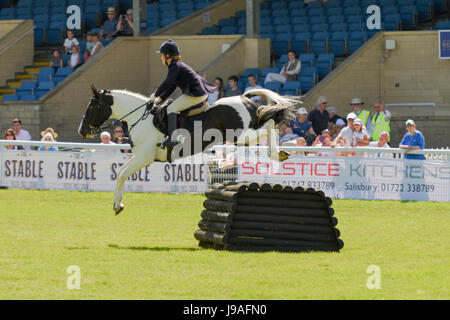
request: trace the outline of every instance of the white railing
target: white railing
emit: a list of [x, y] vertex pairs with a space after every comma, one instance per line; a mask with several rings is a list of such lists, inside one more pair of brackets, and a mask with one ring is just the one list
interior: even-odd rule
[[22, 146], [49, 147], [53, 147], [73, 149], [88, 149], [86, 150], [95, 149], [117, 149], [128, 150], [132, 147], [128, 144], [113, 144], [91, 143], [83, 143], [61, 142], [51, 142], [33, 141], [11, 140], [0, 140], [0, 147], [5, 146]]

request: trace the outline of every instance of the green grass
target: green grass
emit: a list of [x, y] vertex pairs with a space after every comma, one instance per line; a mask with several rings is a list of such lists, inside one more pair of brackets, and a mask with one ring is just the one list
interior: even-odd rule
[[[112, 193], [21, 190], [0, 190], [0, 299], [262, 299], [449, 299], [450, 215], [450, 203], [336, 200], [333, 205], [345, 245], [341, 253], [248, 253], [199, 249], [193, 235], [200, 217], [203, 199], [202, 195], [126, 194], [124, 211], [117, 217], [112, 212]], [[78, 265], [81, 269], [81, 290], [69, 290], [66, 286], [67, 276], [66, 270], [69, 265]], [[369, 275], [365, 272], [371, 263], [381, 267], [381, 290], [369, 290], [366, 285]]]

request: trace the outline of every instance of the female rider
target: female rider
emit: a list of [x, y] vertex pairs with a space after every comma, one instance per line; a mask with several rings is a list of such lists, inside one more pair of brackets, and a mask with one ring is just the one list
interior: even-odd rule
[[183, 94], [170, 104], [167, 109], [168, 119], [168, 138], [162, 144], [163, 147], [174, 147], [178, 142], [172, 140], [172, 133], [176, 130], [177, 124], [177, 113], [203, 102], [207, 99], [209, 94], [214, 92], [215, 86], [207, 82], [204, 78], [199, 75], [189, 66], [181, 60], [180, 52], [178, 46], [173, 40], [170, 39], [161, 45], [160, 50], [156, 52], [161, 54], [161, 59], [162, 63], [168, 66], [168, 74], [166, 78], [154, 93], [150, 96], [150, 101], [156, 105], [160, 103], [170, 96], [177, 87], [181, 89]]

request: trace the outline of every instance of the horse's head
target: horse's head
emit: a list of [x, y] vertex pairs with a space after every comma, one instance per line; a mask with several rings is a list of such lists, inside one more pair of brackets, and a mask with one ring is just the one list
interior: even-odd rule
[[107, 120], [108, 120], [112, 113], [112, 109], [111, 106], [113, 105], [114, 101], [113, 97], [109, 91], [96, 89], [92, 83], [91, 87], [93, 94], [88, 105], [85, 113], [80, 124], [78, 131], [79, 135], [85, 138], [90, 138], [95, 134], [99, 133], [101, 125]]

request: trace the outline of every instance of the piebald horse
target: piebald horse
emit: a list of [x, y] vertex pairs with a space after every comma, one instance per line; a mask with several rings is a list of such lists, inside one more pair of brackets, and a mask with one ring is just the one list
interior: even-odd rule
[[[156, 116], [148, 112], [146, 102], [150, 99], [142, 95], [124, 90], [98, 90], [92, 84], [91, 88], [93, 93], [77, 132], [84, 138], [89, 138], [99, 133], [104, 122], [110, 119], [119, 119], [131, 126], [129, 134], [132, 142], [132, 156], [119, 170], [115, 191], [113, 208], [117, 215], [123, 210], [124, 206], [122, 202], [125, 181], [130, 176], [142, 168], [156, 161], [168, 161], [168, 150], [159, 145], [164, 141], [165, 133]], [[190, 135], [194, 130], [194, 121], [201, 121], [200, 127], [202, 132], [201, 138], [208, 129], [219, 131], [225, 138], [231, 129], [238, 133], [233, 142], [240, 144], [247, 142], [250, 146], [258, 141], [241, 140], [250, 131], [256, 132], [260, 135], [267, 134], [267, 130], [273, 130], [278, 124], [294, 117], [293, 110], [298, 107], [301, 102], [293, 98], [283, 97], [272, 91], [264, 89], [249, 90], [245, 95], [219, 99], [214, 105], [198, 115], [187, 118], [185, 127]], [[191, 149], [181, 156], [188, 156], [202, 151], [215, 144], [223, 144], [224, 141], [202, 141], [200, 150]], [[256, 95], [265, 97], [267, 105], [258, 107], [250, 98]]]

